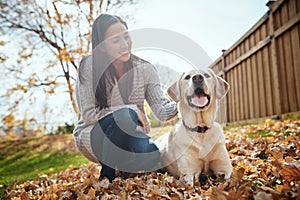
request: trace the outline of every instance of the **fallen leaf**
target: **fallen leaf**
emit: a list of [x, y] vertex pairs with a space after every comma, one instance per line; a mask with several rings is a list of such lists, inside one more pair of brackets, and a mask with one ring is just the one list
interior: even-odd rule
[[87, 195], [88, 196], [92, 199], [96, 199], [95, 192], [94, 188], [91, 187]]
[[296, 162], [287, 163], [283, 166], [281, 170], [281, 174], [283, 175], [284, 179], [285, 179], [289, 182], [294, 181], [300, 181], [300, 171], [299, 164], [300, 160], [298, 163]]
[[22, 192], [20, 196], [21, 198], [21, 200], [30, 200], [30, 199], [29, 195], [25, 192]]

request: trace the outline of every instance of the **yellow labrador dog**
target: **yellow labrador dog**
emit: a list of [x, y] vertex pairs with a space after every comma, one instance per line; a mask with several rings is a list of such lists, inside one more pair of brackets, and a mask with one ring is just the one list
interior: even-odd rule
[[178, 102], [179, 112], [181, 116], [177, 123], [170, 132], [159, 137], [156, 142], [161, 152], [161, 160], [159, 164], [162, 167], [166, 166], [167, 171], [176, 176], [182, 176], [187, 184], [193, 185], [195, 181], [199, 181], [200, 174], [208, 175], [211, 173], [218, 177], [220, 176], [226, 179], [230, 178], [232, 171], [232, 167], [228, 152], [225, 146], [225, 139], [223, 131], [220, 125], [216, 122], [214, 122], [217, 109], [217, 100], [219, 100], [228, 93], [229, 84], [219, 76], [215, 75], [211, 69], [205, 70], [193, 70], [182, 75], [180, 79], [173, 84], [168, 90], [170, 97]]

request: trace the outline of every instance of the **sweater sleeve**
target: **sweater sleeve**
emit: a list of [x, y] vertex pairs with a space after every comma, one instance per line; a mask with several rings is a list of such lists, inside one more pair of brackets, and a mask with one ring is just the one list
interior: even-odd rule
[[162, 121], [166, 121], [174, 117], [178, 112], [177, 107], [177, 103], [169, 100], [163, 91], [160, 82], [157, 70], [154, 66], [150, 64], [146, 64], [145, 67], [145, 97], [147, 102], [151, 108], [151, 109], [157, 118]]

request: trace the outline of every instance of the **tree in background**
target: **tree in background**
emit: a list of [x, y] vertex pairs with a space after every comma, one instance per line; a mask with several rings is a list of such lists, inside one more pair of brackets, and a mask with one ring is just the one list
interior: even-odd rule
[[[74, 78], [77, 72], [79, 60], [91, 51], [91, 27], [94, 20], [99, 14], [107, 11], [120, 13], [120, 8], [136, 4], [133, 0], [46, 0], [42, 1], [38, 0], [0, 0], [0, 32], [2, 36], [0, 38], [0, 72], [4, 87], [0, 94], [0, 103], [3, 110], [0, 116], [3, 124], [3, 119], [10, 119], [6, 116], [15, 116], [13, 114], [24, 107], [24, 102], [29, 102], [30, 105], [35, 106], [36, 102], [40, 99], [40, 95], [50, 95], [56, 93], [59, 87], [61, 91], [67, 91], [74, 111], [78, 114], [78, 109], [75, 103], [73, 92], [73, 88]], [[49, 113], [49, 108], [45, 110]]]

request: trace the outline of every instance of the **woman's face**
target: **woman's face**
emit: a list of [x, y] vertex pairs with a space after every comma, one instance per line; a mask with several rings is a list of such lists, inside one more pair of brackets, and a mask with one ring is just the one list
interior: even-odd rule
[[105, 41], [105, 50], [106, 52], [114, 61], [118, 61], [125, 62], [129, 60], [131, 52], [131, 39], [127, 30], [125, 26], [121, 23], [115, 23], [109, 27], [105, 33], [104, 37]]

